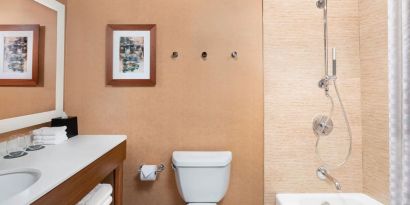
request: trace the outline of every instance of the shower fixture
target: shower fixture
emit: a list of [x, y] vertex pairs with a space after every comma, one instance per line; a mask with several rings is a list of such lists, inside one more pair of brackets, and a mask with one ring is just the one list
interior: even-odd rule
[[333, 130], [333, 122], [331, 118], [325, 115], [317, 115], [313, 121], [313, 129], [316, 135], [321, 136], [326, 136], [330, 134]]
[[[330, 110], [328, 114], [321, 114], [317, 116], [313, 119], [313, 131], [317, 138], [316, 145], [316, 154], [323, 164], [320, 170], [325, 170], [327, 175], [327, 168], [336, 168], [341, 166], [345, 164], [348, 160], [351, 154], [352, 148], [352, 134], [350, 125], [347, 116], [338, 88], [336, 84], [337, 77], [336, 73], [337, 69], [336, 47], [332, 49], [332, 75], [329, 74], [328, 36], [328, 27], [327, 6], [328, 0], [317, 0], [316, 3], [317, 8], [323, 9], [324, 36], [324, 75], [322, 79], [321, 78], [318, 84], [319, 88], [323, 89], [325, 96], [329, 99], [330, 105]], [[337, 100], [340, 106], [349, 137], [349, 147], [348, 152], [341, 163], [335, 164], [331, 164], [322, 159], [321, 155], [319, 151], [319, 146], [320, 140], [324, 137], [329, 137], [333, 130], [334, 126], [334, 122], [332, 119], [334, 113], [334, 109], [335, 105], [334, 100], [330, 93], [330, 88], [333, 85], [336, 94]]]
[[340, 191], [342, 188], [341, 184], [333, 177], [328, 173], [327, 169], [323, 167], [319, 167], [316, 172], [317, 173], [317, 177], [322, 180], [328, 180], [334, 184], [336, 189], [336, 190]]
[[326, 0], [317, 0], [316, 3], [317, 8], [323, 8], [328, 5], [325, 4], [327, 3]]

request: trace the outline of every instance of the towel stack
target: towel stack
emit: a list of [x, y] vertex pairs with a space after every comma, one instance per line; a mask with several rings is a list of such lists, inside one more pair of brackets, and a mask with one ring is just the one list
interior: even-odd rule
[[109, 205], [111, 204], [113, 199], [111, 195], [113, 190], [112, 186], [109, 184], [98, 184], [93, 190], [84, 197], [81, 201], [76, 204], [79, 205]]
[[61, 127], [44, 127], [39, 129], [33, 130], [33, 144], [50, 145], [54, 145], [59, 144], [67, 140], [68, 139], [66, 129], [68, 128], [65, 126]]

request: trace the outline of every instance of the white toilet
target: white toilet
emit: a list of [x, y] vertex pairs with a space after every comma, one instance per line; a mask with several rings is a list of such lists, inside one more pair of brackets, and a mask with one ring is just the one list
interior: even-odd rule
[[227, 191], [229, 186], [231, 161], [232, 161], [232, 153], [229, 151], [203, 152], [187, 151], [175, 151], [173, 154], [172, 159], [179, 192], [184, 201], [189, 205], [216, 205], [223, 198]]

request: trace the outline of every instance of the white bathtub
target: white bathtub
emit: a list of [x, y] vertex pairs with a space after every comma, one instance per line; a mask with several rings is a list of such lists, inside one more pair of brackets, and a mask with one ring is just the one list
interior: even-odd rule
[[279, 205], [383, 205], [383, 204], [375, 200], [364, 194], [358, 193], [314, 193], [298, 194], [284, 193], [282, 194], [276, 194], [276, 204]]

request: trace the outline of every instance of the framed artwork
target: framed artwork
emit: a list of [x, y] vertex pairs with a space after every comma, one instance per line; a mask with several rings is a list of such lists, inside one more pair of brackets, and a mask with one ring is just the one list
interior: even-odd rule
[[108, 85], [117, 86], [155, 86], [156, 82], [156, 25], [107, 25], [106, 70], [106, 80]]
[[0, 86], [34, 86], [38, 84], [38, 53], [39, 35], [40, 25], [0, 25]]

